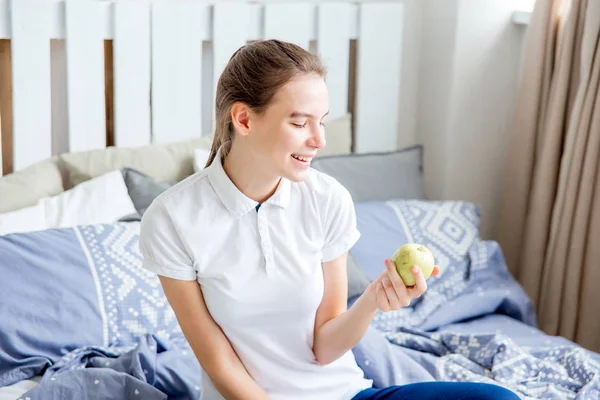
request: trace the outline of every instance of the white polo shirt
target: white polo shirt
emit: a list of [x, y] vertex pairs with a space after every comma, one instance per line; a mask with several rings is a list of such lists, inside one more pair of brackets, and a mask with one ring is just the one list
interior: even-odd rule
[[[366, 380], [351, 351], [329, 365], [318, 365], [312, 351], [315, 316], [323, 295], [324, 285], [321, 263], [336, 258], [352, 247], [359, 237], [353, 203], [349, 192], [332, 177], [311, 169], [305, 181], [297, 184], [283, 178], [275, 193], [257, 209], [257, 203], [238, 190], [222, 168], [220, 152], [211, 165], [162, 193], [145, 212], [141, 226], [140, 248], [144, 258], [144, 267], [161, 275], [182, 280], [198, 280], [208, 309], [227, 337], [253, 379], [275, 400], [348, 400], [361, 390], [372, 386], [372, 380]], [[201, 400], [223, 399], [203, 370]]]

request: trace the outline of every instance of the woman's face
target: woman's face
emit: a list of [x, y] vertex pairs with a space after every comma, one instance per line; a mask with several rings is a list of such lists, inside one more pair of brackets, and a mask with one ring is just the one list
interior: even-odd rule
[[308, 74], [297, 77], [281, 88], [274, 97], [271, 103], [261, 115], [251, 114], [248, 122], [249, 132], [246, 139], [247, 149], [258, 156], [257, 160], [261, 160], [258, 166], [266, 173], [287, 178], [292, 181], [299, 181], [303, 180], [317, 151], [325, 146], [324, 120], [328, 112], [328, 92], [323, 78], [316, 74]]

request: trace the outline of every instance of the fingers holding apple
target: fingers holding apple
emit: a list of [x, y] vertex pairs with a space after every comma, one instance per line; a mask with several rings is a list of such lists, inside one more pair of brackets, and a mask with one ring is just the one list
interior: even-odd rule
[[[373, 285], [375, 289], [375, 304], [379, 310], [385, 312], [393, 310], [398, 310], [410, 303], [410, 296], [406, 288], [398, 276], [397, 272], [393, 268], [390, 274], [388, 268], [370, 285]], [[391, 260], [386, 260], [386, 264], [391, 262]], [[400, 284], [398, 286], [398, 280]]]
[[381, 289], [378, 293], [377, 300], [377, 304], [379, 309], [385, 312], [390, 310], [397, 309], [399, 303], [393, 289], [392, 285], [390, 281], [384, 277], [381, 280], [379, 285]]
[[391, 259], [385, 259], [386, 270], [370, 285], [369, 295], [374, 301], [378, 309], [385, 312], [392, 310], [397, 310], [409, 306], [412, 300], [421, 296], [427, 289], [427, 278], [440, 274], [440, 269], [435, 263], [433, 255], [429, 249], [422, 245], [409, 242], [398, 249]]
[[382, 311], [385, 312], [393, 310], [398, 310], [409, 305], [412, 299], [411, 295], [398, 274], [392, 259], [385, 259], [386, 270], [369, 286], [373, 289], [367, 291], [374, 294], [374, 301], [377, 308]]
[[[421, 269], [415, 264], [411, 269], [414, 279], [415, 285], [406, 287], [410, 296], [414, 299], [419, 297], [423, 295], [427, 290], [427, 285], [425, 277]], [[440, 270], [438, 266], [434, 266], [433, 271], [430, 276], [434, 276], [438, 275]]]
[[386, 312], [391, 310], [391, 306], [383, 283], [381, 279], [379, 279], [371, 284], [374, 285], [375, 289], [374, 295], [375, 305], [380, 311]]
[[416, 265], [413, 265], [411, 268], [412, 275], [414, 278], [415, 285], [406, 288], [407, 289], [412, 298], [418, 298], [427, 291], [427, 285], [426, 280], [424, 275], [420, 268]]
[[394, 262], [390, 258], [385, 260], [386, 269], [385, 273], [392, 284], [397, 298], [400, 305], [397, 309], [408, 306], [410, 303], [411, 298], [406, 286], [405, 285], [396, 270]]

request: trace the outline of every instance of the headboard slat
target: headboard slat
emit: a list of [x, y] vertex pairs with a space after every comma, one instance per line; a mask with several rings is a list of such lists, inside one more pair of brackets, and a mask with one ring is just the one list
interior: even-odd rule
[[206, 28], [198, 21], [203, 21], [208, 6], [195, 2], [157, 2], [152, 4], [152, 120], [153, 142], [164, 143], [194, 138], [202, 135], [202, 31]]
[[213, 100], [211, 105], [212, 119], [212, 128], [210, 132], [214, 132], [214, 100], [218, 81], [221, 74], [228, 62], [234, 52], [246, 43], [248, 39], [249, 29], [248, 15], [251, 11], [249, 4], [245, 2], [222, 2], [214, 5], [213, 18], [213, 74], [212, 78], [213, 90]]
[[104, 41], [101, 21], [96, 16], [101, 10], [101, 5], [95, 0], [66, 0], [65, 5], [66, 42], [67, 84], [69, 151], [83, 151], [106, 147], [105, 75], [104, 70]]
[[350, 20], [351, 12], [350, 5], [346, 3], [319, 4], [318, 13], [317, 44], [317, 51], [321, 56], [327, 68], [327, 76], [326, 81], [329, 93], [330, 113], [329, 120], [343, 116], [349, 111], [348, 106], [350, 55]]
[[315, 6], [308, 3], [302, 3], [284, 4], [275, 3], [264, 5], [264, 39], [276, 38], [296, 44], [309, 51], [310, 42], [314, 31], [314, 14]]
[[19, 170], [50, 157], [51, 153], [51, 116], [50, 43], [48, 39], [49, 23], [48, 15], [50, 8], [48, 2], [31, 0], [16, 0], [11, 3], [12, 33], [11, 50], [12, 70], [13, 130], [12, 138], [13, 144], [13, 170]]
[[357, 53], [357, 82], [355, 112], [355, 152], [371, 152], [386, 151], [397, 148], [398, 140], [400, 101], [400, 85], [403, 42], [403, 23], [404, 5], [400, 3], [364, 3], [360, 5], [359, 35]]
[[151, 143], [150, 86], [150, 75], [151, 71], [150, 56], [151, 41], [150, 22], [150, 4], [145, 2], [116, 2], [114, 11], [113, 69], [114, 73], [114, 111], [115, 145], [121, 147], [127, 147], [147, 145]]

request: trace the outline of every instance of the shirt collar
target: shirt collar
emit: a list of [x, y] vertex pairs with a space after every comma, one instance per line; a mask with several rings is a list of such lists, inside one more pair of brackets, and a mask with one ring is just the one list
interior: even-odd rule
[[[237, 188], [224, 170], [222, 156], [224, 146], [231, 146], [229, 141], [219, 148], [212, 163], [208, 166], [208, 177], [217, 195], [228, 211], [236, 216], [240, 216], [257, 207], [259, 203], [248, 197]], [[291, 186], [291, 182], [285, 178], [281, 178], [280, 182], [275, 192], [265, 203], [274, 205], [285, 208], [289, 202]]]

